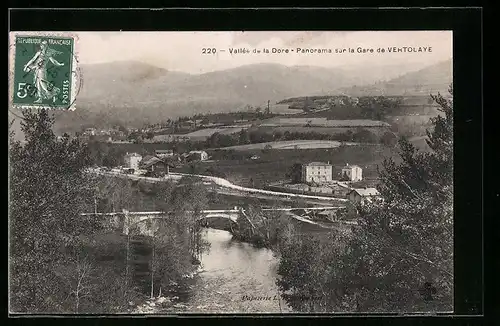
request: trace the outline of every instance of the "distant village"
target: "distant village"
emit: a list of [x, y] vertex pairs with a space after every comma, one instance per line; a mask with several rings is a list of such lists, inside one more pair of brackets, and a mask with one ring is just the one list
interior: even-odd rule
[[[268, 185], [266, 189], [287, 193], [303, 194], [319, 196], [328, 196], [338, 198], [346, 198], [354, 204], [363, 204], [381, 197], [376, 187], [356, 187], [356, 185], [363, 181], [363, 171], [360, 166], [347, 164], [337, 174], [333, 174], [334, 168], [329, 162], [310, 162], [301, 165], [299, 173], [293, 175], [291, 179]], [[124, 165], [113, 168], [102, 167], [101, 170], [110, 172], [163, 179], [168, 177], [172, 170], [185, 164], [195, 162], [208, 162], [211, 156], [205, 151], [192, 151], [180, 154], [176, 153], [171, 149], [165, 150], [157, 150], [149, 155], [143, 156], [137, 153], [126, 153], [123, 158]], [[254, 156], [250, 159], [256, 160], [259, 156]]]
[[[231, 171], [232, 181], [239, 185], [244, 184], [286, 194], [297, 194], [347, 199], [354, 204], [364, 204], [380, 197], [373, 177], [364, 181], [362, 164], [367, 161], [356, 162], [356, 158], [343, 154], [345, 159], [345, 166], [330, 164], [329, 156], [317, 139], [331, 141], [333, 148], [342, 142], [357, 141], [361, 144], [384, 142], [388, 135], [395, 140], [394, 133], [389, 130], [390, 125], [384, 121], [369, 119], [346, 119], [336, 120], [321, 116], [309, 116], [313, 112], [321, 112], [334, 106], [350, 106], [358, 104], [359, 98], [337, 97], [333, 98], [289, 99], [285, 105], [290, 109], [297, 107], [294, 114], [284, 114], [273, 113], [269, 104], [264, 108], [248, 108], [244, 111], [229, 113], [221, 113], [183, 117], [137, 128], [118, 126], [109, 129], [87, 128], [74, 136], [85, 142], [109, 143], [118, 146], [122, 144], [157, 144], [153, 147], [141, 147], [139, 155], [139, 149], [131, 145], [122, 145], [128, 150], [121, 153], [121, 166], [100, 167], [101, 170], [116, 173], [163, 179], [180, 171], [203, 174], [202, 169], [197, 172], [189, 168], [194, 164], [206, 169], [209, 165], [219, 170], [221, 160], [230, 161], [225, 155], [234, 155], [241, 158], [230, 158], [236, 162], [244, 160], [248, 170], [239, 172]], [[307, 143], [291, 145], [296, 151], [316, 148], [323, 153], [316, 159], [302, 159], [293, 168], [292, 173], [286, 175], [283, 173], [271, 180], [261, 177], [265, 164], [259, 164], [260, 158], [270, 148], [278, 148], [295, 139], [308, 139]], [[240, 148], [238, 153], [231, 153], [232, 147], [244, 147], [248, 144], [258, 144], [262, 144], [261, 154]], [[197, 144], [197, 146], [180, 147], [175, 144]], [[218, 151], [223, 147], [229, 147], [227, 154]], [[277, 163], [267, 170], [279, 169]], [[254, 184], [255, 179], [260, 179], [258, 185]], [[243, 175], [246, 180], [237, 180]], [[225, 171], [232, 170], [226, 166]]]

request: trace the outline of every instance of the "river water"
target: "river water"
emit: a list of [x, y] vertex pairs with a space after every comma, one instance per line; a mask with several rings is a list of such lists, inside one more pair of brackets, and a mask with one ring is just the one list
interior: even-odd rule
[[[283, 313], [292, 312], [291, 308], [283, 301], [276, 285], [277, 276], [276, 272], [279, 260], [271, 250], [264, 248], [257, 248], [250, 244], [234, 240], [229, 232], [207, 228], [203, 230], [203, 238], [210, 243], [210, 249], [201, 256], [202, 271], [191, 280], [187, 292], [178, 294], [180, 300], [173, 305], [168, 305], [160, 310], [159, 313], [170, 313], [174, 312], [183, 313]], [[301, 234], [321, 233], [328, 232], [327, 228], [309, 223], [292, 220], [297, 227], [297, 231]]]
[[282, 300], [275, 283], [278, 260], [270, 249], [256, 248], [250, 244], [232, 240], [232, 236], [229, 232], [211, 229], [203, 229], [203, 238], [211, 244], [209, 251], [202, 255], [202, 263], [203, 271], [196, 275], [189, 286], [190, 290], [185, 295], [181, 295], [180, 302], [160, 312], [221, 313], [278, 313], [291, 311]]

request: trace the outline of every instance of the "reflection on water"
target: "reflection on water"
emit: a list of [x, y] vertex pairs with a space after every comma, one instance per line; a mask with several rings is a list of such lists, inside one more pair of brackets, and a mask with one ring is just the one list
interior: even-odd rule
[[233, 241], [229, 232], [205, 228], [203, 237], [211, 244], [210, 252], [204, 254], [202, 258], [203, 271], [194, 279], [186, 296], [181, 296], [182, 302], [167, 311], [218, 313], [272, 313], [289, 312], [290, 310], [278, 295], [277, 287], [275, 283], [277, 259], [269, 249], [256, 248], [249, 244]]

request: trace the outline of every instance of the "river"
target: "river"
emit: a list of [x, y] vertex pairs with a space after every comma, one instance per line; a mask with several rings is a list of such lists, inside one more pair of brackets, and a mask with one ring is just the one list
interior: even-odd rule
[[[262, 248], [257, 248], [253, 245], [235, 240], [229, 232], [205, 227], [202, 231], [203, 239], [210, 244], [210, 249], [201, 256], [202, 270], [191, 279], [187, 279], [187, 286], [182, 286], [183, 290], [177, 290], [166, 295], [174, 301], [149, 306], [146, 304], [139, 309], [139, 313], [169, 314], [174, 313], [283, 313], [292, 312], [291, 308], [283, 301], [276, 285], [277, 275], [276, 271], [279, 260], [270, 249]], [[299, 234], [305, 234], [329, 232], [329, 229], [317, 224], [307, 223], [301, 220], [291, 219]]]
[[203, 238], [210, 243], [210, 250], [202, 255], [202, 263], [203, 271], [194, 277], [190, 285], [190, 290], [184, 295], [180, 295], [180, 301], [176, 304], [158, 312], [241, 313], [278, 313], [291, 311], [279, 296], [277, 287], [275, 283], [278, 260], [270, 249], [256, 248], [250, 244], [232, 240], [232, 236], [229, 232], [211, 229], [203, 229]]

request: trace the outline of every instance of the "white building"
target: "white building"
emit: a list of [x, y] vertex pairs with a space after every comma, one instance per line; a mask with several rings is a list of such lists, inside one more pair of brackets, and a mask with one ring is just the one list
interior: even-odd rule
[[301, 178], [301, 182], [306, 183], [317, 183], [319, 184], [333, 181], [332, 180], [332, 167], [329, 163], [315, 162], [310, 162], [302, 165]]
[[352, 182], [361, 181], [362, 179], [362, 168], [356, 165], [352, 165], [346, 164], [346, 166], [342, 168], [341, 175], [342, 180], [347, 180]]
[[190, 151], [189, 154], [189, 156], [191, 159], [203, 161], [208, 159], [208, 153], [204, 151]]
[[136, 153], [127, 153], [124, 158], [124, 162], [126, 167], [136, 170], [139, 168], [139, 162], [141, 162], [142, 158], [142, 157], [140, 154]]
[[358, 203], [364, 204], [366, 201], [371, 202], [373, 199], [380, 198], [380, 194], [376, 188], [361, 188], [359, 189], [354, 189], [350, 192], [348, 194], [348, 199], [353, 203], [357, 204]]

